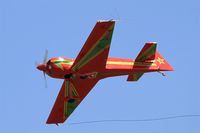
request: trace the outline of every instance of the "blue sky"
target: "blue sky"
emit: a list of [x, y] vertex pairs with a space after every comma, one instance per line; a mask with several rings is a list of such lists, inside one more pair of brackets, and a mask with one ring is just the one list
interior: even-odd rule
[[[163, 133], [175, 133], [179, 132], [186, 133], [190, 132], [195, 133], [199, 133], [200, 129], [199, 123], [200, 118], [182, 118], [170, 120], [147, 122], [120, 122], [98, 123], [79, 125], [70, 125], [69, 123], [94, 120], [115, 119], [137, 119], [156, 118], [168, 116], [191, 114], [200, 114], [200, 87], [199, 83], [200, 79], [200, 73], [199, 69], [200, 63], [199, 59], [200, 39], [200, 9], [198, 0], [169, 0], [165, 1], [155, 0], [148, 1], [142, 0], [122, 0], [124, 1], [106, 0], [96, 1], [88, 0], [80, 1], [76, 0], [72, 1], [60, 0], [56, 1], [50, 0], [0, 0], [0, 56], [1, 62], [0, 69], [1, 77], [0, 98], [0, 132], [8, 133], [19, 132], [27, 132], [31, 133], [40, 132], [72, 132], [76, 133], [81, 132], [94, 133], [109, 132], [133, 132], [142, 133], [146, 132]], [[44, 88], [44, 81], [42, 73], [36, 69], [34, 65], [35, 61], [41, 62], [43, 58], [45, 49], [49, 49], [49, 57], [53, 57], [62, 56], [71, 58], [75, 58], [93, 27], [98, 19], [121, 19], [116, 24], [110, 51], [110, 56], [114, 57], [135, 58], [145, 42], [152, 41], [158, 42], [158, 50], [175, 69], [173, 72], [167, 72], [167, 77], [163, 77], [157, 73], [146, 74], [137, 82], [131, 83], [126, 81], [126, 76], [107, 79], [100, 81], [82, 103], [65, 123], [58, 127], [54, 125], [46, 125], [45, 123], [62, 83], [62, 80], [54, 79], [48, 77], [48, 88]]]

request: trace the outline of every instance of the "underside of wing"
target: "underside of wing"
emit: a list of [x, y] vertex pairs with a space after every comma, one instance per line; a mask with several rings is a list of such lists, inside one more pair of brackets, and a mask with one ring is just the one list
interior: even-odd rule
[[110, 20], [112, 21], [101, 21], [97, 22], [95, 26], [89, 36], [83, 47], [77, 57], [72, 67], [73, 72], [74, 71], [85, 72], [87, 71], [88, 72], [92, 69], [93, 71], [97, 71], [101, 70], [105, 68], [106, 62], [108, 55], [112, 37], [113, 32], [115, 23], [115, 21]]
[[64, 123], [64, 122], [71, 114], [85, 97], [89, 92], [95, 85], [98, 81], [97, 79], [86, 79], [84, 80], [78, 79], [76, 80], [66, 80], [64, 81], [60, 91], [55, 102], [51, 112], [46, 123], [49, 124], [53, 124]]

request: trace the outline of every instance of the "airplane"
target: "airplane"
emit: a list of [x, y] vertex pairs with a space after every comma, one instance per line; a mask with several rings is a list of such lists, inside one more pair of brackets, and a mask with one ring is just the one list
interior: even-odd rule
[[64, 79], [62, 86], [47, 120], [45, 124], [57, 124], [64, 123], [65, 121], [72, 113], [81, 102], [85, 98], [92, 88], [96, 85], [99, 80], [104, 79], [109, 77], [126, 75], [128, 76], [127, 81], [137, 81], [141, 78], [144, 73], [153, 72], [158, 72], [165, 76], [165, 74], [161, 71], [173, 71], [172, 66], [162, 57], [160, 53], [156, 50], [157, 44], [156, 42], [147, 42], [142, 49], [138, 55], [135, 60], [123, 58], [118, 58], [108, 57], [109, 53], [110, 46], [116, 20], [102, 20], [97, 22], [81, 50], [76, 59], [72, 59], [61, 57], [52, 58], [48, 60], [47, 57], [48, 52], [45, 53], [45, 56], [42, 64], [37, 65], [37, 69], [41, 70], [45, 74], [53, 78]]

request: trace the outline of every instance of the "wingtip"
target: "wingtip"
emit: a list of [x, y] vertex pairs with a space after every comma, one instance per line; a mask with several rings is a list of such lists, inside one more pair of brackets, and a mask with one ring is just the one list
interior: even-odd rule
[[115, 22], [120, 20], [110, 19], [108, 20], [98, 20], [96, 21], [101, 23], [102, 22]]

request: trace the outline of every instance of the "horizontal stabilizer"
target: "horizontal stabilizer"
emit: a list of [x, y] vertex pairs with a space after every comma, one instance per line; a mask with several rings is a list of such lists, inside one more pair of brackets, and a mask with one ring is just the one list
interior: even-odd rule
[[127, 81], [138, 81], [139, 79], [144, 73], [135, 73], [128, 75]]

